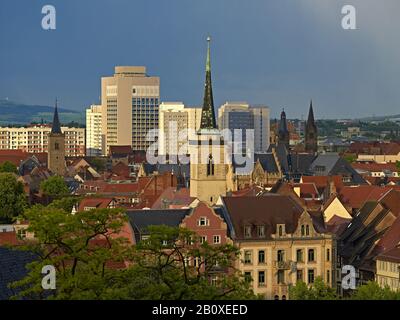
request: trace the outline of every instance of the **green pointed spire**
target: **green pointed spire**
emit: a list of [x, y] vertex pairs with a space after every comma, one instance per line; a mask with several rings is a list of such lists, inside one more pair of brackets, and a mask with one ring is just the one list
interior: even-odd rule
[[212, 90], [211, 73], [210, 50], [210, 44], [211, 38], [207, 36], [207, 41], [208, 45], [207, 49], [206, 72], [206, 76], [204, 96], [203, 103], [200, 129], [216, 129], [216, 121], [214, 111], [213, 95]]
[[207, 71], [211, 71], [210, 53], [210, 45], [211, 39], [209, 35], [207, 38], [208, 47], [207, 52], [206, 70]]

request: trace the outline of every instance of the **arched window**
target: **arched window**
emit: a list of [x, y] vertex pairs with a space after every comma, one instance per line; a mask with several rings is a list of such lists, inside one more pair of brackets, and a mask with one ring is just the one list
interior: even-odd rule
[[207, 170], [207, 176], [214, 175], [214, 162], [211, 154], [210, 154], [208, 159]]
[[309, 236], [309, 225], [306, 225], [306, 236]]
[[304, 236], [305, 234], [305, 229], [304, 225], [301, 225], [301, 236]]
[[55, 142], [55, 150], [59, 150], [59, 143], [57, 142]]

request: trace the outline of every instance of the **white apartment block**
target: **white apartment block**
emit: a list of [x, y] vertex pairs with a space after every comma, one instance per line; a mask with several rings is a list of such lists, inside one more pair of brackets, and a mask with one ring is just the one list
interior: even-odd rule
[[[20, 149], [30, 153], [39, 153], [48, 151], [48, 136], [51, 131], [51, 125], [33, 125], [26, 127], [0, 127], [0, 150], [13, 150]], [[65, 153], [66, 157], [85, 156], [85, 128], [77, 128], [61, 127], [62, 132], [65, 134]]]
[[159, 77], [153, 77], [147, 76], [145, 66], [116, 66], [114, 76], [101, 78], [102, 131], [104, 138], [104, 147], [102, 151], [104, 155], [108, 154], [110, 146], [117, 145], [130, 145], [133, 150], [146, 150], [153, 142], [145, 138], [150, 130], [158, 128], [160, 81]]
[[195, 133], [200, 127], [202, 108], [187, 107], [181, 102], [164, 102], [160, 104], [159, 113], [159, 155], [173, 154], [178, 155], [188, 154], [188, 143], [190, 139], [194, 140]]
[[[267, 152], [270, 142], [270, 109], [265, 106], [251, 106], [245, 102], [227, 102], [218, 109], [218, 125], [220, 130], [228, 129], [232, 130], [232, 137], [234, 133], [233, 129], [240, 129], [244, 130], [249, 129], [254, 129], [254, 151], [258, 153]], [[243, 131], [242, 139], [244, 144], [246, 138]]]
[[102, 130], [102, 105], [91, 105], [89, 109], [86, 110], [86, 156], [97, 156], [102, 154], [103, 145]]

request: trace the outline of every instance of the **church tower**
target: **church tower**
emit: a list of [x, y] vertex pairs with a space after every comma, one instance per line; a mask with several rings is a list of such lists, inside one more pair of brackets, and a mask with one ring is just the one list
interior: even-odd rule
[[226, 176], [228, 167], [225, 161], [225, 147], [223, 138], [216, 126], [211, 78], [210, 45], [210, 36], [207, 39], [208, 44], [206, 66], [206, 74], [205, 87], [201, 119], [201, 124], [195, 140], [190, 141], [189, 149], [190, 151], [190, 196], [205, 202], [210, 205], [214, 205], [220, 196], [225, 196], [227, 188]]
[[317, 128], [315, 124], [314, 115], [313, 110], [312, 101], [311, 99], [308, 117], [305, 128], [305, 148], [306, 152], [315, 153], [318, 151], [317, 142], [318, 135], [317, 134]]
[[48, 169], [53, 173], [57, 175], [63, 176], [66, 170], [65, 161], [65, 134], [62, 133], [59, 120], [58, 114], [57, 101], [56, 102], [55, 109], [51, 131], [49, 135], [48, 144]]
[[287, 149], [289, 151], [290, 140], [290, 136], [289, 131], [287, 125], [286, 114], [284, 110], [282, 110], [279, 124], [278, 135], [278, 144], [283, 144]]

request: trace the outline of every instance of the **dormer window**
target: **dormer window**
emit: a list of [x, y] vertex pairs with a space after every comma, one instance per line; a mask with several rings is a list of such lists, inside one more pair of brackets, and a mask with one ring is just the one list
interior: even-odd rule
[[301, 225], [301, 236], [305, 236], [305, 226], [303, 225]]
[[198, 226], [208, 226], [209, 224], [209, 220], [205, 217], [200, 217], [200, 219], [198, 221]]
[[310, 234], [310, 232], [309, 225], [306, 225], [306, 236], [309, 236]]
[[265, 226], [257, 226], [257, 235], [260, 239], [261, 238], [265, 237]]
[[244, 229], [244, 237], [247, 238], [251, 238], [251, 226], [245, 226]]
[[277, 231], [278, 237], [281, 237], [285, 235], [285, 224], [278, 224], [277, 227]]

